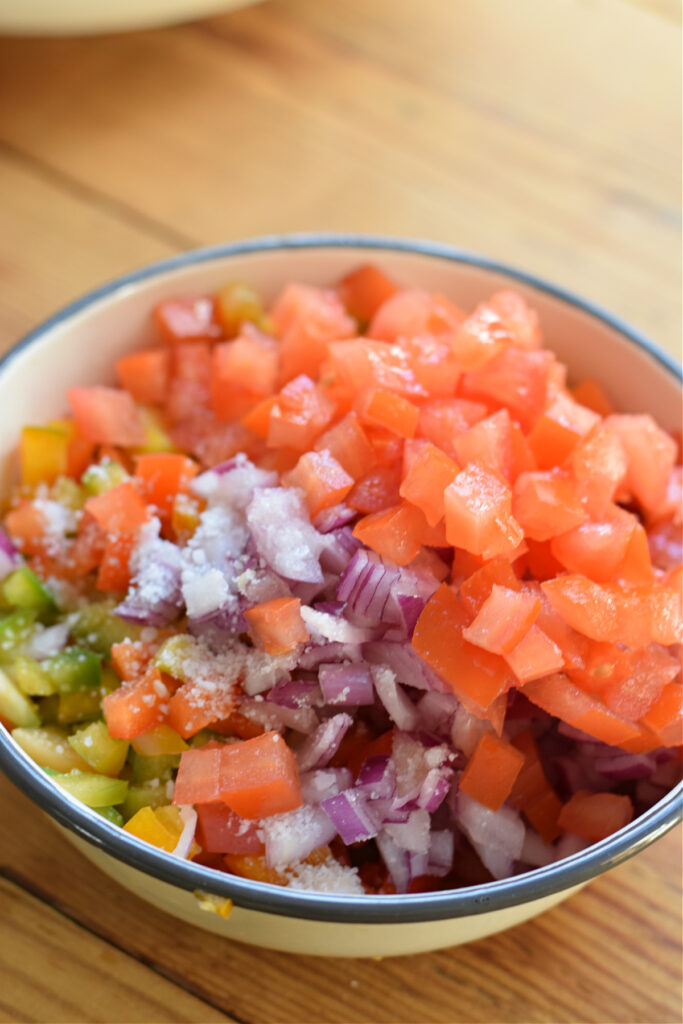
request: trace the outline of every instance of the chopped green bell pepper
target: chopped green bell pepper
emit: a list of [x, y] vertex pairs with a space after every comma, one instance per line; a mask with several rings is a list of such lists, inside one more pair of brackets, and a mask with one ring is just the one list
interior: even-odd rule
[[1, 587], [3, 598], [11, 607], [35, 612], [36, 616], [54, 615], [57, 611], [57, 607], [51, 594], [36, 574], [28, 566], [24, 565], [11, 572], [3, 581]]
[[69, 647], [44, 662], [43, 666], [58, 693], [73, 693], [98, 688], [102, 682], [101, 657], [97, 654], [79, 647]]
[[73, 770], [66, 774], [55, 772], [49, 769], [45, 769], [55, 782], [69, 793], [91, 808], [98, 808], [121, 804], [125, 800], [129, 786], [126, 781], [92, 773]]
[[82, 758], [98, 772], [111, 776], [117, 776], [123, 767], [128, 753], [129, 745], [128, 741], [110, 737], [104, 721], [97, 721], [78, 729], [68, 739], [69, 744]]
[[42, 724], [36, 707], [19, 689], [11, 680], [7, 674], [0, 669], [0, 717], [18, 727], [37, 727]]

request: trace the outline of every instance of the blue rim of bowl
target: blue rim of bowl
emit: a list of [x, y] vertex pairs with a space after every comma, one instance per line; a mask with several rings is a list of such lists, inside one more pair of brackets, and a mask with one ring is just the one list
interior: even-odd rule
[[[355, 896], [296, 891], [257, 883], [175, 858], [129, 835], [62, 792], [0, 728], [0, 767], [14, 784], [60, 824], [90, 844], [128, 865], [183, 890], [208, 892], [231, 899], [238, 906], [252, 910], [317, 921], [354, 924], [394, 924], [432, 921], [477, 915], [541, 899], [582, 884], [626, 860], [672, 829], [683, 817], [683, 782], [673, 789], [653, 807], [619, 832], [562, 861], [507, 879], [460, 889], [429, 893], [374, 896]], [[679, 365], [646, 337], [607, 311], [529, 273], [446, 244], [381, 236], [321, 233], [261, 237], [194, 250], [135, 270], [95, 289], [53, 315], [21, 339], [0, 360], [0, 373], [14, 358], [52, 329], [99, 301], [160, 274], [227, 257], [281, 250], [328, 248], [402, 252], [472, 266], [503, 275], [553, 297], [606, 324], [680, 380], [683, 376]]]

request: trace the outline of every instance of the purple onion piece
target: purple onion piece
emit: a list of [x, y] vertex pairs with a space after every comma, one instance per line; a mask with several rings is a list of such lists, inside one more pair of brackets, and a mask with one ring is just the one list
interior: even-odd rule
[[322, 510], [313, 520], [313, 524], [320, 533], [325, 534], [344, 526], [358, 516], [358, 512], [343, 504], [339, 504], [330, 508]]
[[449, 768], [433, 768], [428, 771], [418, 797], [418, 806], [432, 813], [437, 810], [449, 792], [453, 773]]
[[319, 669], [319, 683], [325, 703], [332, 705], [340, 705], [354, 707], [365, 705], [372, 705], [374, 701], [374, 692], [372, 680], [369, 668], [365, 665], [353, 664], [322, 664]]
[[407, 822], [412, 808], [407, 807], [396, 806], [395, 798], [391, 797], [380, 797], [382, 798], [372, 799], [371, 804], [373, 812], [383, 825], [389, 823], [398, 823]]
[[309, 644], [303, 650], [299, 658], [299, 668], [306, 671], [316, 669], [322, 663], [360, 662], [362, 658], [362, 652], [361, 645], [356, 643], [323, 642], [318, 644]]
[[268, 694], [268, 700], [277, 705], [292, 709], [317, 706], [321, 703], [320, 687], [315, 680], [290, 679], [284, 679], [271, 688]]
[[402, 731], [409, 732], [416, 728], [420, 719], [415, 706], [404, 691], [400, 687], [392, 670], [384, 666], [372, 666], [372, 676], [376, 692], [381, 702], [395, 725]]
[[317, 728], [299, 747], [296, 752], [300, 772], [312, 769], [325, 767], [337, 751], [344, 736], [354, 721], [347, 713], [340, 713], [320, 724]]
[[381, 856], [392, 880], [397, 893], [407, 893], [412, 876], [410, 870], [410, 857], [407, 851], [398, 847], [391, 837], [383, 829], [375, 839]]
[[388, 666], [395, 674], [399, 682], [419, 689], [446, 692], [447, 687], [431, 669], [426, 665], [408, 642], [394, 643], [381, 639], [369, 642], [363, 645], [363, 658], [372, 664], [380, 664]]
[[323, 800], [320, 806], [324, 810], [345, 844], [350, 844], [367, 840], [376, 836], [379, 828], [379, 823], [373, 814], [369, 804], [363, 795], [356, 790], [349, 789], [335, 796]]
[[645, 754], [634, 754], [625, 753], [613, 757], [596, 759], [594, 765], [596, 771], [615, 781], [624, 781], [645, 778], [651, 776], [656, 766], [655, 759]]
[[354, 555], [342, 575], [337, 590], [337, 598], [348, 603], [350, 610], [372, 621], [381, 621], [392, 590], [400, 578], [400, 569], [387, 562], [374, 552], [360, 548]]
[[20, 560], [20, 555], [16, 547], [4, 529], [0, 526], [0, 551], [17, 562]]
[[396, 777], [394, 764], [389, 755], [376, 755], [365, 760], [362, 765], [356, 781], [356, 786], [365, 790], [368, 797], [373, 800], [380, 798], [393, 798], [396, 790]]
[[328, 768], [301, 773], [300, 778], [303, 802], [309, 804], [318, 804], [327, 798], [335, 796], [353, 786], [353, 775], [349, 768]]

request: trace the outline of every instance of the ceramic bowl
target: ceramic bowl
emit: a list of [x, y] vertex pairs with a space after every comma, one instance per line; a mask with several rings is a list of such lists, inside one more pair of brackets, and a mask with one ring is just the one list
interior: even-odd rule
[[[376, 261], [397, 279], [444, 293], [467, 309], [499, 288], [514, 287], [537, 308], [546, 338], [577, 379], [590, 375], [603, 381], [620, 410], [649, 411], [669, 430], [680, 427], [680, 373], [673, 361], [623, 322], [563, 290], [514, 269], [442, 245], [378, 238], [342, 236], [292, 236], [266, 238], [191, 252], [122, 277], [79, 300], [31, 332], [0, 361], [0, 492], [10, 481], [20, 425], [62, 414], [68, 386], [109, 382], [114, 359], [149, 339], [149, 313], [154, 304], [172, 295], [210, 292], [229, 278], [252, 281], [269, 300], [285, 281], [293, 279], [322, 284], [332, 282], [358, 263]], [[101, 869], [142, 898], [195, 925], [241, 941], [292, 952], [340, 956], [379, 956], [412, 953], [467, 942], [515, 925], [564, 900], [585, 883], [643, 849], [681, 820], [681, 785], [630, 825], [573, 857], [517, 877], [460, 890], [411, 895], [352, 897], [292, 891], [226, 875], [171, 857], [116, 828], [54, 786], [0, 726], [0, 765], [12, 781], [63, 827], [65, 834]], [[229, 917], [206, 911], [229, 908], [233, 904]], [[197, 893], [211, 893], [220, 903], [201, 898]]]
[[72, 35], [95, 34], [154, 28], [207, 17], [251, 4], [256, 0], [119, 0], [107, 3], [102, 0], [4, 0], [0, 6], [0, 34], [19, 35]]

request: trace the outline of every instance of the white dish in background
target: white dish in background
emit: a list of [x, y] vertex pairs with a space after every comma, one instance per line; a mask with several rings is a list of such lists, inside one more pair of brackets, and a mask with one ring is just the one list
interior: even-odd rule
[[46, 35], [68, 35], [101, 34], [154, 28], [202, 18], [252, 4], [258, 0], [116, 0], [109, 2], [102, 0], [3, 0], [0, 4], [0, 34], [41, 36]]
[[[504, 286], [520, 291], [537, 309], [546, 341], [577, 379], [591, 375], [603, 382], [616, 405], [624, 411], [650, 411], [668, 430], [680, 429], [680, 375], [672, 361], [626, 325], [569, 294], [520, 272], [442, 245], [352, 236], [323, 235], [266, 238], [188, 253], [123, 277], [81, 299], [37, 328], [0, 361], [0, 493], [5, 489], [13, 469], [20, 425], [63, 414], [67, 387], [111, 381], [113, 359], [151, 339], [150, 310], [163, 298], [210, 292], [229, 279], [249, 280], [269, 301], [286, 281], [296, 279], [316, 284], [330, 284], [359, 263], [375, 262], [401, 282], [442, 292], [467, 309]], [[565, 860], [514, 878], [454, 891], [392, 896], [335, 896], [294, 891], [234, 877], [177, 859], [130, 836], [57, 789], [0, 726], [0, 766], [19, 787], [69, 831], [63, 833], [101, 869], [142, 898], [188, 922], [230, 938], [290, 952], [351, 957], [407, 954], [468, 942], [518, 924], [564, 900], [592, 878], [633, 855], [674, 826], [681, 816], [681, 785], [623, 830]], [[193, 891], [197, 889], [234, 902], [230, 917], [207, 913]]]

